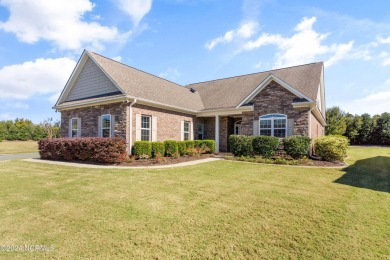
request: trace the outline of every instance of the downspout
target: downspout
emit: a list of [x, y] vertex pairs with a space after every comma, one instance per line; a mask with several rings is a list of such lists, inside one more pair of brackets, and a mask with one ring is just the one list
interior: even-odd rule
[[129, 129], [130, 127], [129, 136], [129, 153], [131, 156], [132, 150], [132, 146], [133, 140], [132, 136], [133, 124], [133, 116], [132, 107], [137, 101], [137, 99], [134, 99], [132, 103], [131, 102], [129, 106], [130, 120], [130, 124]]
[[[309, 138], [311, 138], [311, 119], [312, 111], [317, 107], [315, 106], [311, 108], [308, 112], [308, 129], [309, 133], [308, 134]], [[313, 149], [313, 145], [311, 142], [310, 147], [309, 156], [312, 156]]]

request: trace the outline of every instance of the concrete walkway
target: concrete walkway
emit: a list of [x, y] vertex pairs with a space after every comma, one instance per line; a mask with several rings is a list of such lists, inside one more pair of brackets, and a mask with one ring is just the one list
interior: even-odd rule
[[102, 165], [98, 165], [88, 164], [69, 162], [63, 162], [46, 160], [36, 159], [25, 159], [22, 161], [25, 161], [37, 163], [43, 163], [55, 165], [67, 166], [83, 168], [104, 169], [156, 169], [171, 168], [187, 166], [195, 165], [210, 162], [221, 160], [221, 158], [206, 158], [208, 159], [203, 159], [186, 162], [179, 163], [175, 164], [164, 165], [146, 166], [124, 166]]
[[39, 153], [21, 153], [19, 154], [1, 154], [0, 157], [0, 161], [10, 160], [17, 159], [37, 158], [39, 158]]

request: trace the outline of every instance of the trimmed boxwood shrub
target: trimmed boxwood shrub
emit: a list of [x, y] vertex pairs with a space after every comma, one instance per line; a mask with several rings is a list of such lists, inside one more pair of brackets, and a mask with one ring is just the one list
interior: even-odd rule
[[180, 155], [181, 156], [185, 154], [186, 149], [186, 145], [185, 141], [177, 141], [178, 151]]
[[277, 151], [279, 144], [279, 138], [271, 136], [257, 136], [253, 138], [253, 150], [255, 153], [260, 155], [266, 158], [270, 158], [275, 155], [276, 150]]
[[165, 148], [165, 152], [167, 156], [172, 156], [176, 153], [178, 152], [178, 146], [177, 141], [173, 140], [167, 140], [165, 141], [164, 142]]
[[136, 141], [134, 144], [134, 154], [139, 158], [151, 158], [152, 154], [152, 145], [150, 142], [146, 141]]
[[107, 138], [89, 137], [87, 138], [63, 138], [41, 139], [38, 143], [38, 147], [41, 159], [55, 160], [76, 161], [74, 160], [102, 163], [122, 163], [127, 155], [127, 148], [126, 141], [123, 139], [118, 137], [114, 138]]
[[184, 141], [184, 142], [187, 150], [188, 149], [190, 148], [190, 149], [195, 147], [195, 142], [191, 140], [188, 140]]
[[195, 148], [198, 147], [200, 148], [203, 142], [203, 140], [194, 140], [194, 146]]
[[164, 156], [165, 154], [165, 146], [164, 142], [153, 142], [151, 143], [152, 147], [152, 157], [155, 158], [156, 156], [156, 154], [160, 154], [160, 156]]
[[349, 141], [346, 137], [342, 136], [324, 136], [319, 138], [315, 139], [314, 146], [315, 154], [319, 156], [324, 160], [329, 161], [337, 161], [335, 160], [343, 161], [346, 154], [349, 143]]
[[252, 143], [253, 139], [253, 136], [237, 135], [230, 135], [229, 138], [229, 143], [231, 152], [236, 156], [247, 156], [252, 155], [253, 151], [253, 147]]
[[216, 144], [215, 140], [206, 139], [204, 140], [195, 140], [194, 143], [194, 147], [197, 148], [201, 148], [203, 146], [207, 148], [210, 150], [205, 153], [215, 153], [216, 149]]
[[298, 159], [306, 156], [309, 150], [310, 146], [311, 140], [309, 137], [305, 136], [290, 136], [283, 138], [283, 146], [284, 151], [294, 159]]

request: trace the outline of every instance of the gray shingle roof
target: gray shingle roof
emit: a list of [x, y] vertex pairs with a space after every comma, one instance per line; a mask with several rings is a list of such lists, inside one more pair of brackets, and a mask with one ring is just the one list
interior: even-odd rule
[[[197, 111], [214, 109], [233, 108], [237, 106], [249, 95], [271, 74], [279, 78], [289, 85], [313, 100], [317, 98], [318, 87], [320, 83], [323, 66], [322, 62], [314, 63], [269, 71], [215, 80], [187, 85], [183, 86], [142, 71], [92, 52], [87, 52], [96, 62], [123, 91], [125, 95], [156, 102], [170, 106], [184, 109]], [[193, 94], [190, 90], [192, 88], [196, 90]]]
[[199, 92], [192, 93], [189, 89], [177, 84], [150, 74], [102, 56], [93, 52], [88, 52], [90, 55], [97, 63], [127, 95], [152, 101], [180, 108], [192, 110], [200, 110], [204, 109], [202, 101]]
[[205, 109], [237, 107], [249, 94], [251, 94], [271, 73], [303, 94], [315, 101], [317, 97], [318, 88], [320, 83], [321, 76], [323, 65], [323, 62], [314, 63], [303, 65], [257, 73], [233, 77], [186, 85], [186, 87], [195, 89], [200, 93]]

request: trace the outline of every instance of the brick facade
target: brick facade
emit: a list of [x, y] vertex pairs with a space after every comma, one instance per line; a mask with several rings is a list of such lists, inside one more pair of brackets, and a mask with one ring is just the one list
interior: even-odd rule
[[[309, 123], [310, 121], [310, 133], [312, 138], [323, 135], [324, 128], [312, 114], [309, 121], [309, 108], [293, 108], [292, 104], [293, 100], [296, 96], [275, 82], [272, 82], [250, 101], [254, 106], [254, 111], [243, 113], [241, 118], [235, 118], [227, 116], [220, 116], [220, 151], [229, 151], [228, 139], [230, 135], [234, 133], [234, 123], [242, 119], [241, 134], [253, 135], [253, 121], [258, 120], [259, 116], [274, 113], [286, 114], [288, 119], [294, 119], [294, 135], [309, 135]], [[189, 121], [193, 123], [193, 136], [196, 140], [198, 136], [198, 124], [204, 124], [204, 139], [215, 139], [215, 117], [210, 117], [198, 118], [193, 115], [143, 105], [135, 103], [132, 108], [132, 138], [133, 144], [136, 140], [136, 115], [139, 114], [157, 117], [157, 141], [172, 140], [181, 140], [181, 121]], [[81, 137], [94, 137], [98, 136], [98, 117], [104, 114], [110, 114], [115, 116], [115, 136], [119, 136], [126, 139], [129, 144], [130, 136], [130, 112], [129, 103], [115, 103], [61, 111], [61, 133], [64, 137], [68, 136], [69, 123], [69, 119], [76, 117], [81, 118]]]
[[325, 134], [325, 129], [313, 114], [311, 114], [310, 123], [311, 127], [310, 131], [311, 133], [310, 137], [314, 139], [322, 136]]
[[294, 98], [298, 98], [296, 96], [277, 83], [273, 81], [268, 85], [258, 94], [253, 98], [251, 102], [254, 106], [254, 111], [247, 112], [243, 112], [242, 117], [242, 134], [249, 135], [253, 135], [253, 121], [258, 120], [259, 116], [273, 113], [277, 113], [286, 114], [288, 119], [294, 119], [294, 135], [308, 135], [309, 128], [308, 123], [309, 108], [293, 108], [292, 103]]
[[195, 116], [163, 109], [143, 105], [137, 104], [133, 104], [132, 111], [133, 115], [132, 117], [133, 121], [132, 126], [132, 139], [134, 143], [136, 140], [136, 115], [139, 114], [144, 115], [153, 116], [157, 117], [157, 141], [172, 140], [181, 140], [181, 121], [188, 121], [193, 122], [194, 137], [197, 136], [197, 126], [195, 120], [194, 121]]
[[115, 117], [115, 134], [112, 134], [112, 136], [119, 136], [127, 140], [127, 129], [129, 129], [128, 110], [129, 104], [125, 103], [115, 103], [111, 104], [94, 106], [61, 111], [61, 134], [64, 138], [68, 136], [69, 126], [69, 120], [72, 118], [81, 118], [81, 137], [98, 137], [98, 117], [105, 114], [110, 114]]

